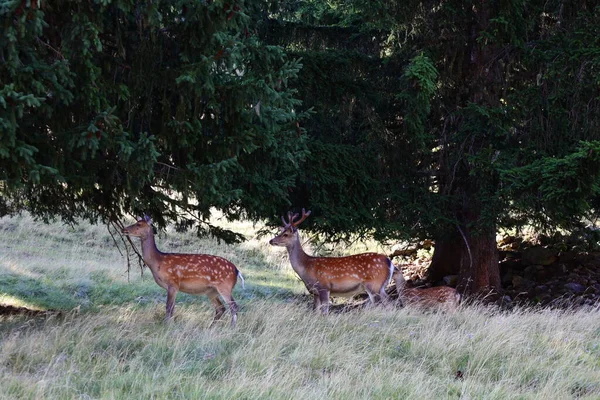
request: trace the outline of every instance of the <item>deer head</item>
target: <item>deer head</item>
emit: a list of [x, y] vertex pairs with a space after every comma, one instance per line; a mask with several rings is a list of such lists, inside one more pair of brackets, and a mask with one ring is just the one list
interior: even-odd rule
[[123, 229], [122, 233], [129, 236], [138, 237], [144, 239], [152, 235], [153, 235], [153, 229], [151, 225], [151, 219], [146, 215], [140, 219], [134, 224], [127, 227]]
[[268, 242], [274, 246], [290, 247], [298, 238], [298, 231], [297, 227], [307, 218], [310, 216], [311, 212], [304, 209], [302, 209], [302, 215], [300, 219], [296, 221], [300, 214], [296, 213], [288, 212], [288, 221], [282, 216], [283, 225], [280, 229], [280, 233], [275, 237]]

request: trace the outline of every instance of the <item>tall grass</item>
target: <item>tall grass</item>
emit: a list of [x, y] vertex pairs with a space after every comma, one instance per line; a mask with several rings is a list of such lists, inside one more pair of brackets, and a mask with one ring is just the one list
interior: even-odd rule
[[0, 219], [0, 270], [0, 291], [3, 301], [63, 310], [62, 314], [44, 318], [0, 316], [0, 398], [56, 398], [149, 399], [153, 398], [294, 399], [332, 398], [487, 399], [539, 399], [600, 398], [600, 309], [585, 309], [569, 311], [520, 309], [508, 313], [480, 306], [464, 307], [454, 314], [430, 313], [387, 307], [353, 309], [324, 317], [311, 313], [303, 288], [291, 272], [285, 254], [255, 237], [253, 225], [246, 224], [236, 227], [250, 238], [242, 245], [230, 246], [173, 232], [157, 238], [160, 249], [184, 252], [206, 252], [226, 256], [244, 271], [247, 289], [236, 288], [235, 294], [241, 306], [237, 329], [229, 329], [227, 320], [212, 329], [208, 328], [213, 313], [207, 301], [193, 296], [178, 296], [174, 322], [163, 324], [165, 295], [148, 274], [132, 273], [128, 283], [124, 261], [101, 226], [68, 228], [60, 225], [39, 225], [27, 217]]

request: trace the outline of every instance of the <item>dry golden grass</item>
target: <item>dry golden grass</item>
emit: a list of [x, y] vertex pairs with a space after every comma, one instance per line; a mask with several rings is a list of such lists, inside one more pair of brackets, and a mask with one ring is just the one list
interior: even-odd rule
[[41, 318], [0, 316], [0, 398], [13, 399], [167, 399], [306, 399], [321, 398], [344, 399], [539, 399], [600, 398], [600, 309], [569, 311], [521, 309], [507, 313], [479, 306], [464, 307], [454, 314], [428, 313], [390, 307], [356, 309], [323, 317], [310, 311], [303, 287], [292, 274], [282, 249], [272, 249], [265, 243], [268, 238], [256, 239], [251, 223], [238, 226], [250, 241], [233, 247], [172, 232], [157, 239], [159, 247], [166, 250], [204, 252], [222, 255], [236, 263], [246, 276], [247, 288], [234, 291], [241, 306], [237, 329], [230, 329], [227, 322], [208, 330], [213, 311], [205, 299], [179, 295], [173, 323], [163, 324], [165, 294], [146, 272], [142, 278], [134, 270], [128, 284], [124, 262], [103, 227], [66, 228], [60, 225], [39, 225], [27, 217], [0, 220], [0, 300], [62, 310], [62, 315]]

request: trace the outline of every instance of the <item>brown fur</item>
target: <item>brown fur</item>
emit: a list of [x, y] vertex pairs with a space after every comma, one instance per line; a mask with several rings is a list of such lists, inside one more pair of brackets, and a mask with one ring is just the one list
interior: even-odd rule
[[438, 286], [440, 287], [422, 288], [424, 289], [412, 288], [406, 288], [401, 292], [400, 297], [403, 303], [407, 306], [414, 306], [420, 308], [435, 308], [447, 311], [455, 311], [459, 304], [460, 296], [457, 291], [453, 288], [445, 286]]
[[396, 269], [393, 275], [396, 285], [396, 289], [398, 292], [399, 298], [405, 306], [413, 306], [419, 308], [429, 309], [433, 308], [452, 312], [457, 309], [460, 301], [460, 294], [453, 288], [445, 286], [426, 288], [410, 288], [406, 287], [406, 282], [400, 270]]
[[314, 297], [314, 309], [321, 309], [324, 314], [328, 313], [330, 295], [349, 296], [366, 291], [373, 303], [381, 299], [387, 299], [385, 287], [391, 279], [391, 262], [386, 256], [375, 253], [367, 253], [343, 257], [316, 257], [307, 255], [302, 248], [299, 238], [297, 226], [310, 215], [310, 210], [308, 213], [303, 210], [302, 218], [298, 221], [293, 221], [298, 215], [288, 214], [289, 223], [285, 221], [280, 234], [270, 240], [270, 245], [286, 247], [293, 268], [300, 277], [308, 290]]
[[178, 291], [191, 294], [202, 294], [208, 296], [216, 311], [213, 323], [221, 318], [225, 311], [225, 307], [220, 298], [221, 297], [228, 303], [232, 316], [231, 325], [235, 326], [237, 318], [237, 305], [232, 296], [232, 292], [239, 276], [244, 281], [235, 265], [222, 257], [204, 254], [189, 254], [163, 253], [158, 250], [155, 244], [153, 230], [149, 219], [141, 219], [131, 226], [124, 228], [123, 233], [130, 236], [139, 237], [142, 243], [142, 256], [146, 265], [148, 265], [157, 284], [167, 290], [166, 320], [172, 318], [175, 302], [175, 298]]

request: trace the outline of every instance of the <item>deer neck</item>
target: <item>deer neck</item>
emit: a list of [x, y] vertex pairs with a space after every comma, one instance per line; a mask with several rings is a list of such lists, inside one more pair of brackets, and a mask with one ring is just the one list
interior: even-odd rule
[[287, 248], [287, 249], [292, 267], [298, 274], [302, 279], [307, 271], [311, 257], [305, 253], [303, 249], [298, 235], [295, 239]]
[[141, 238], [142, 250], [142, 256], [144, 261], [153, 272], [157, 271], [159, 268], [160, 261], [162, 254], [157, 248], [155, 242], [153, 233], [149, 236]]

